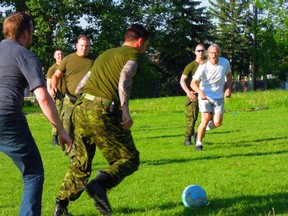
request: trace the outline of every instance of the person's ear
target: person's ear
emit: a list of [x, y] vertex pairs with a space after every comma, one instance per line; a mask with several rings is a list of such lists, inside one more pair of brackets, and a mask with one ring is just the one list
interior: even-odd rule
[[138, 47], [142, 47], [143, 46], [145, 41], [144, 40], [143, 38], [139, 38], [137, 41], [137, 45]]
[[30, 36], [30, 30], [26, 29], [24, 32], [24, 34], [23, 34], [25, 39], [29, 38]]

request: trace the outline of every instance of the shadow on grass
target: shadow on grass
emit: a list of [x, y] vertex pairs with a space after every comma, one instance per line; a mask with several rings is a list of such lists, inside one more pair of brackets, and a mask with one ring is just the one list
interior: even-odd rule
[[[288, 139], [288, 136], [282, 136], [280, 137], [273, 137], [258, 139], [241, 141], [233, 142], [229, 141], [229, 143], [228, 144], [233, 146], [234, 145], [248, 145], [244, 143], [257, 143], [271, 141], [281, 140], [284, 139], [282, 140]], [[227, 144], [227, 142], [218, 142], [210, 143], [212, 142], [207, 142], [207, 144], [214, 145], [214, 144], [217, 145], [221, 146], [223, 144]]]
[[183, 128], [183, 130], [185, 129], [185, 125], [181, 124], [171, 124], [167, 125], [156, 126], [150, 125], [143, 125], [136, 128], [133, 128], [133, 132], [138, 131], [142, 132], [143, 131], [150, 131], [161, 130], [165, 131], [163, 130], [171, 128], [174, 129], [179, 128]]
[[181, 134], [167, 135], [162, 135], [150, 137], [146, 137], [145, 139], [153, 139], [164, 138], [179, 137], [183, 137], [184, 140], [184, 136], [183, 133]]
[[[141, 161], [141, 165], [144, 166], [154, 166], [171, 164], [180, 163], [185, 163], [193, 161], [213, 160], [217, 159], [226, 158], [243, 157], [250, 156], [248, 157], [254, 156], [258, 156], [256, 157], [267, 155], [286, 154], [288, 153], [288, 149], [284, 151], [264, 152], [258, 152], [248, 153], [238, 154], [222, 155], [218, 155], [204, 156], [195, 158], [191, 158], [173, 159], [167, 159], [151, 160], [145, 160]], [[200, 152], [196, 152], [200, 154], [202, 153]]]
[[[161, 211], [166, 211], [170, 209], [174, 209], [178, 207], [179, 207], [180, 203], [179, 204], [177, 203], [170, 202], [162, 205], [156, 205], [151, 207], [147, 206], [144, 206], [140, 208], [136, 208], [122, 207], [114, 209], [114, 211], [116, 214], [119, 213], [126, 215], [131, 214], [137, 215], [137, 213], [142, 213], [141, 215], [145, 215], [144, 213], [146, 213], [148, 215], [161, 215]], [[151, 211], [153, 212], [150, 212]]]
[[227, 215], [231, 216], [233, 215], [237, 216], [256, 215], [278, 215], [287, 213], [287, 193], [277, 193], [277, 194], [262, 196], [248, 196], [238, 197], [227, 199], [221, 199], [211, 200], [207, 206], [200, 208], [196, 209], [190, 208], [186, 208], [181, 215], [185, 216], [198, 215]]
[[136, 215], [141, 213], [141, 215], [162, 215], [161, 210], [166, 212], [162, 214], [167, 216], [167, 211], [172, 210], [176, 208], [183, 207], [183, 211], [176, 213], [173, 210], [173, 216], [205, 216], [210, 215], [233, 216], [262, 215], [281, 215], [287, 214], [287, 202], [286, 202], [288, 194], [284, 193], [279, 193], [271, 195], [263, 196], [247, 196], [224, 199], [220, 199], [210, 200], [206, 206], [198, 208], [185, 208], [182, 202], [177, 203], [173, 202], [169, 202], [162, 205], [147, 206], [139, 208], [131, 208], [127, 207], [119, 208], [115, 208], [113, 212], [116, 214], [127, 215], [131, 214]]
[[238, 133], [242, 131], [243, 130], [238, 130], [224, 131], [216, 131], [212, 130], [214, 131], [207, 131], [206, 134], [216, 134], [214, 135], [221, 134], [225, 134], [234, 133]]

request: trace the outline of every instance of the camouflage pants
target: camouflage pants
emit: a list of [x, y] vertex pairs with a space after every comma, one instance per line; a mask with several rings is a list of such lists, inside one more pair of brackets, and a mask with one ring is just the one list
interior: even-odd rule
[[66, 96], [63, 100], [61, 113], [60, 118], [64, 127], [65, 130], [73, 140], [74, 137], [73, 132], [73, 126], [71, 120], [72, 122], [72, 112], [74, 107], [75, 102], [73, 102], [67, 97]]
[[[59, 116], [61, 116], [61, 114], [63, 106], [63, 99], [57, 99], [56, 97], [55, 102], [55, 103]], [[52, 134], [53, 136], [57, 136], [58, 134], [57, 130], [53, 125], [52, 128]]]
[[190, 136], [194, 135], [195, 131], [195, 124], [197, 120], [198, 116], [199, 109], [198, 104], [198, 102], [193, 102], [188, 98], [187, 97], [187, 101], [185, 105], [185, 109], [186, 123], [186, 127], [185, 136]]
[[73, 111], [73, 120], [75, 140], [74, 139], [75, 150], [75, 154], [61, 186], [58, 196], [59, 199], [68, 199], [73, 201], [79, 197], [85, 188], [91, 174], [92, 166], [92, 161], [96, 152], [96, 145], [107, 161], [109, 166], [101, 171], [111, 175], [113, 179], [113, 186], [115, 186], [121, 182], [125, 177], [131, 174], [138, 169], [139, 163], [139, 153], [136, 148], [130, 130], [123, 129], [120, 123], [121, 119], [121, 111], [119, 110], [110, 113], [109, 108], [110, 105], [99, 98], [92, 101], [84, 98], [81, 104], [76, 105]]

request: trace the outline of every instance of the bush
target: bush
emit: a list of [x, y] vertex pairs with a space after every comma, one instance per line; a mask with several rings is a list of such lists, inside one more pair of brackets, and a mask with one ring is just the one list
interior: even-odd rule
[[160, 81], [159, 77], [160, 77], [159, 73], [157, 69], [154, 65], [150, 64], [149, 64], [145, 66], [144, 70], [137, 74], [133, 82], [131, 94], [131, 99], [139, 98], [149, 98], [158, 97], [159, 95], [159, 91]]

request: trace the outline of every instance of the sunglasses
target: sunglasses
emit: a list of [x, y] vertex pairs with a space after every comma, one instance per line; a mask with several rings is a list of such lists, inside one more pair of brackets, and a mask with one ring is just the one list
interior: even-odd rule
[[198, 52], [204, 52], [206, 50], [195, 50]]

